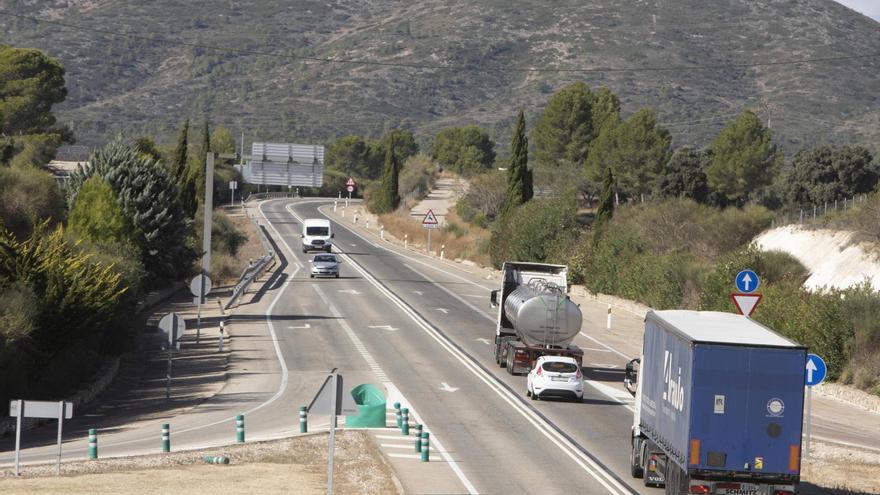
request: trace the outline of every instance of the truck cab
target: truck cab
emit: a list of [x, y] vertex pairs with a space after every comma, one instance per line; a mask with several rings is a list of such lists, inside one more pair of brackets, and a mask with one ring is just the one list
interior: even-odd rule
[[311, 218], [309, 219], [304, 219], [302, 223], [302, 249], [304, 254], [310, 251], [320, 251], [331, 252], [332, 247], [332, 243], [331, 239], [335, 236], [331, 231], [331, 225], [329, 220], [325, 219], [317, 219]]

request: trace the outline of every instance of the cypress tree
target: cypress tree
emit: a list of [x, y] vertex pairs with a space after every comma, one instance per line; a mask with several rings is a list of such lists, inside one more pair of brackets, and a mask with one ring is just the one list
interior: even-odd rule
[[528, 167], [528, 142], [525, 132], [524, 112], [520, 111], [511, 146], [512, 152], [508, 169], [508, 178], [507, 197], [505, 205], [505, 212], [512, 208], [528, 201], [533, 195], [532, 175]]
[[186, 119], [183, 124], [178, 137], [178, 143], [174, 155], [174, 159], [171, 170], [178, 187], [182, 186], [182, 182], [185, 178], [187, 167], [188, 143], [188, 139], [189, 119]]
[[600, 197], [600, 201], [593, 224], [594, 232], [599, 229], [612, 218], [614, 210], [614, 192], [615, 186], [614, 179], [611, 167], [606, 167], [606, 173], [603, 182], [602, 192]]

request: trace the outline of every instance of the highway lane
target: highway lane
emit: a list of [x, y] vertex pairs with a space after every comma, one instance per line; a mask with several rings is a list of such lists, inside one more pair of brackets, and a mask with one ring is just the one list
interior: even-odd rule
[[[426, 400], [439, 400], [436, 422], [454, 429], [450, 442], [464, 457], [463, 464], [470, 478], [473, 469], [476, 487], [501, 487], [518, 475], [524, 478], [511, 487], [514, 492], [542, 490], [549, 486], [565, 490], [595, 487], [597, 483], [579, 474], [573, 484], [565, 485], [579, 471], [584, 474], [589, 470], [600, 473], [606, 470], [588, 457], [597, 456], [600, 465], [607, 464], [616, 474], [615, 485], [632, 484], [626, 491], [643, 491], [643, 487], [628, 480], [628, 429], [632, 417], [624, 405], [589, 391], [583, 403], [544, 401], [536, 404], [523, 401], [524, 378], [508, 376], [493, 363], [489, 347], [480, 338], [491, 338], [494, 326], [487, 316], [466, 305], [443, 287], [428, 280], [409, 266], [409, 262], [377, 247], [336, 224], [336, 246], [397, 297], [420, 318], [447, 336], [453, 344], [493, 384], [474, 382], [473, 375], [460, 360], [446, 356], [436, 344], [413, 332], [410, 338], [400, 338], [400, 332], [407, 328], [406, 320], [385, 321], [393, 311], [386, 310], [388, 303], [367, 288], [359, 294], [345, 294], [344, 301], [355, 306], [361, 300], [369, 301], [366, 307], [376, 308], [384, 320], [376, 320], [376, 324], [402, 328], [394, 337], [387, 336], [390, 332], [379, 333], [386, 341], [374, 344], [378, 355], [390, 347], [399, 354], [383, 355], [383, 362], [401, 362], [408, 358], [431, 384]], [[290, 205], [299, 217], [320, 217], [316, 204], [306, 202]], [[469, 431], [471, 410], [476, 403], [487, 408], [473, 415], [478, 431]], [[279, 227], [288, 228], [290, 235], [299, 240], [298, 226], [284, 222]], [[407, 383], [410, 373], [404, 367], [400, 387], [409, 389], [416, 385]], [[535, 421], [547, 424], [556, 431], [551, 435], [533, 425]], [[461, 390], [453, 393], [438, 390], [442, 381]], [[485, 453], [474, 449], [500, 442], [506, 443]], [[443, 413], [439, 406], [446, 403], [455, 414]], [[486, 479], [487, 472], [498, 472], [498, 479]], [[272, 204], [273, 217], [283, 204]], [[466, 397], [466, 401], [454, 402], [449, 397]], [[546, 460], [546, 465], [536, 465], [536, 460]], [[414, 345], [427, 346], [421, 353]], [[545, 473], [549, 475], [547, 480], [539, 480]], [[351, 268], [343, 265], [346, 276]], [[498, 466], [512, 466], [503, 471]], [[413, 360], [423, 354], [428, 357]]]

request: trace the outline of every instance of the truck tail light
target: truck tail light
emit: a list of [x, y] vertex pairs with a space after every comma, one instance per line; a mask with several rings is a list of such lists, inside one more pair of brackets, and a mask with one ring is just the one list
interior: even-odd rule
[[697, 485], [690, 485], [689, 488], [688, 493], [693, 494], [708, 494], [712, 491], [710, 485], [699, 484]]
[[800, 461], [800, 445], [790, 445], [789, 454], [789, 470], [795, 472], [799, 471]]
[[[689, 464], [692, 465], [699, 465], [700, 455], [700, 439], [690, 439]], [[702, 493], [701, 491], [696, 493]]]
[[773, 491], [773, 495], [794, 495], [795, 493], [794, 491], [782, 489], [777, 489]]

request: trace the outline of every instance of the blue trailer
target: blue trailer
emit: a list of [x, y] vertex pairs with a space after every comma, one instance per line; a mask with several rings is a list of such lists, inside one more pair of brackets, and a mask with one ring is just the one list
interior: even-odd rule
[[729, 313], [671, 310], [667, 311], [649, 311], [646, 317], [642, 356], [627, 365], [626, 386], [636, 397], [631, 449], [631, 469], [633, 477], [641, 477], [648, 486], [666, 487], [666, 494], [705, 494], [786, 495], [796, 493], [800, 472], [806, 348], [743, 316]]

